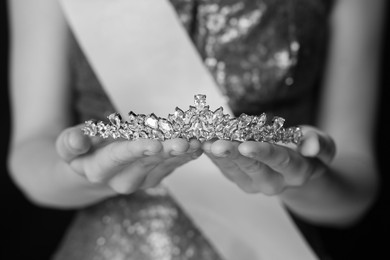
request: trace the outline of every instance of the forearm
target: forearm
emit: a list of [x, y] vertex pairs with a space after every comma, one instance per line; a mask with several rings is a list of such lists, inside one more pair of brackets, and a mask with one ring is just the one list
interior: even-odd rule
[[336, 158], [327, 172], [317, 178], [314, 178], [301, 187], [293, 188], [289, 188], [282, 193], [281, 199], [292, 212], [303, 219], [314, 224], [334, 226], [347, 226], [352, 224], [359, 220], [367, 211], [375, 199], [378, 185], [377, 174], [374, 163], [371, 159], [363, 160], [359, 157], [354, 157], [340, 156]]
[[313, 223], [328, 225], [346, 225], [354, 223], [367, 211], [375, 198], [378, 188], [379, 176], [373, 151], [375, 118], [380, 54], [384, 4], [384, 0], [367, 1], [361, 0], [357, 1], [344, 0], [335, 2], [334, 12], [331, 17], [331, 29], [332, 34], [322, 90], [317, 125], [320, 129], [332, 137], [337, 147], [338, 153], [329, 167], [328, 172], [316, 179], [312, 179], [303, 187], [287, 189], [281, 197], [285, 204], [297, 215]]
[[73, 208], [88, 205], [113, 195], [113, 191], [105, 185], [93, 184], [89, 182], [84, 178], [73, 171], [68, 164], [61, 159], [57, 154], [55, 147], [55, 138], [40, 137], [19, 143], [12, 148], [9, 159], [9, 166], [12, 177], [18, 185], [23, 191], [33, 202], [43, 206], [65, 208]]

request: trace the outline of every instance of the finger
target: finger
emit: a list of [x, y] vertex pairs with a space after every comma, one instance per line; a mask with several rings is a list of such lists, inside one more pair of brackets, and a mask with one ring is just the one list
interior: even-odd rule
[[109, 186], [118, 193], [123, 194], [129, 194], [137, 190], [143, 186], [146, 179], [151, 170], [157, 166], [162, 160], [161, 156], [150, 155], [152, 156], [143, 157], [136, 160], [132, 163], [118, 171], [111, 174], [106, 174], [103, 178], [107, 181]]
[[87, 153], [90, 149], [92, 145], [91, 139], [87, 136], [82, 134], [78, 125], [77, 127], [72, 127], [65, 130], [59, 135], [56, 141], [56, 148], [57, 152], [61, 158], [67, 162], [72, 161], [76, 157], [83, 154]]
[[162, 143], [156, 140], [141, 139], [134, 141], [115, 141], [95, 151], [90, 155], [83, 158], [83, 160], [78, 160], [82, 165], [87, 177], [90, 181], [99, 183], [104, 182], [115, 174], [123, 169], [128, 167], [133, 163], [140, 159], [151, 156], [158, 156], [162, 149]]
[[[183, 139], [177, 139], [177, 141], [173, 140], [168, 140], [163, 143], [165, 153], [170, 155], [169, 157], [165, 156], [163, 161], [153, 169], [151, 171], [146, 178], [146, 179], [142, 188], [148, 188], [153, 187], [160, 183], [162, 180], [164, 178], [177, 168], [182, 165], [186, 163], [199, 157], [203, 152], [201, 149], [201, 145], [199, 141], [194, 139], [189, 142]], [[178, 142], [175, 144], [172, 142]]]
[[131, 172], [128, 170], [119, 173], [112, 177], [108, 182], [108, 186], [110, 187], [116, 192], [120, 194], [130, 194], [134, 192], [140, 188], [143, 184], [145, 180], [146, 176], [147, 175], [139, 171], [137, 172]]
[[298, 147], [298, 151], [303, 155], [307, 157], [315, 157], [319, 159], [325, 163], [330, 163], [333, 159], [335, 155], [336, 151], [336, 146], [334, 140], [330, 136], [311, 127], [303, 127], [302, 129], [303, 133], [303, 137]]
[[[268, 175], [269, 173], [260, 169], [261, 165], [257, 165], [251, 164], [255, 161], [244, 157], [238, 152], [237, 147], [240, 144], [237, 142], [233, 142], [221, 140], [213, 143], [210, 148], [210, 154], [209, 156], [214, 162], [221, 170], [224, 175], [229, 179], [235, 183], [243, 190], [248, 193], [256, 193], [261, 192], [268, 193], [267, 188], [265, 183], [258, 182], [259, 178], [252, 176], [252, 173], [260, 175]], [[239, 164], [245, 160], [248, 166], [250, 163], [253, 170], [249, 175], [244, 166]], [[267, 189], [262, 189], [265, 187]]]
[[184, 139], [178, 138], [177, 139], [173, 139], [167, 140], [163, 142], [163, 149], [165, 154], [169, 157], [180, 155], [185, 153], [188, 149], [190, 147], [189, 142]]
[[267, 165], [275, 171], [281, 174], [287, 184], [295, 186], [302, 185], [311, 175], [315, 174], [316, 170], [314, 161], [308, 160], [298, 153], [287, 147], [286, 147], [264, 142], [246, 142], [241, 144], [238, 148], [241, 154], [248, 157], [261, 162]]
[[154, 187], [160, 183], [166, 177], [170, 174], [177, 168], [192, 160], [193, 160], [192, 155], [179, 155], [165, 160], [161, 163], [152, 169], [147, 176], [142, 187], [140, 188], [149, 188]]
[[[211, 150], [216, 157], [222, 155], [236, 167], [236, 172], [238, 170], [250, 178], [250, 187], [247, 189], [253, 192], [261, 192], [268, 195], [272, 195], [280, 193], [284, 187], [284, 179], [280, 174], [261, 162], [244, 156], [239, 152], [238, 148], [241, 143], [224, 141], [222, 142], [215, 142], [212, 147]], [[228, 169], [232, 169], [231, 167]]]
[[264, 163], [257, 160], [252, 159], [242, 155], [238, 152], [240, 155], [234, 161], [239, 168], [249, 176], [252, 180], [257, 190], [267, 195], [273, 195], [280, 194], [283, 190], [285, 186], [285, 182], [284, 178], [281, 174], [270, 167]]
[[237, 185], [243, 190], [249, 193], [254, 192], [251, 188], [251, 179], [246, 174], [242, 172], [239, 168], [231, 159], [227, 158], [229, 154], [233, 158], [236, 154], [231, 154], [234, 152], [234, 148], [235, 144], [231, 142], [223, 140], [213, 141], [205, 142], [202, 147], [204, 151], [213, 162], [221, 171], [226, 177]]
[[190, 153], [194, 153], [199, 151], [201, 147], [201, 143], [197, 140], [193, 139], [189, 141], [186, 140], [181, 138], [176, 138], [178, 139], [173, 139], [164, 141], [163, 144], [163, 149], [165, 153], [169, 157], [187, 154]]

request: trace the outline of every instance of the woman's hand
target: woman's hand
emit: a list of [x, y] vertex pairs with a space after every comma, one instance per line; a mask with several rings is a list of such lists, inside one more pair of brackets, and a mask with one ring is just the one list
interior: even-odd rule
[[295, 147], [268, 143], [250, 141], [242, 143], [222, 140], [212, 141], [204, 143], [202, 147], [205, 152], [218, 167], [227, 178], [235, 183], [244, 191], [250, 193], [263, 193], [269, 195], [274, 195], [282, 193], [287, 187], [295, 187], [303, 185], [311, 179], [324, 173], [327, 168], [327, 164], [331, 161], [335, 154], [335, 144], [331, 138], [313, 127], [303, 126], [302, 129], [304, 135], [299, 145]]
[[65, 130], [61, 133], [56, 142], [57, 153], [68, 163], [74, 171], [88, 180], [93, 183], [102, 184], [106, 184], [118, 193], [124, 194], [128, 194], [140, 189], [153, 187], [160, 183], [162, 179], [178, 167], [198, 157], [202, 154], [201, 145], [199, 141], [195, 140], [188, 142], [183, 139], [174, 139], [161, 142], [156, 140], [140, 139], [135, 141], [102, 139], [97, 137], [91, 137], [83, 135], [79, 125]]

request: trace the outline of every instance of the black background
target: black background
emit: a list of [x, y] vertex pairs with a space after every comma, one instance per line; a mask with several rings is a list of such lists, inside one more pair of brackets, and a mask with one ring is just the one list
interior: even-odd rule
[[[58, 242], [65, 227], [71, 216], [72, 212], [59, 211], [40, 208], [29, 203], [15, 186], [9, 178], [6, 168], [6, 156], [9, 139], [10, 121], [9, 113], [7, 68], [8, 54], [8, 29], [6, 7], [5, 1], [0, 1], [0, 38], [0, 90], [1, 105], [0, 142], [0, 210], [1, 235], [2, 241], [0, 245], [1, 259], [48, 259], [50, 253]], [[381, 194], [377, 203], [366, 218], [357, 227], [342, 231], [327, 229], [320, 230], [324, 237], [331, 252], [340, 259], [382, 259], [381, 255], [388, 256], [389, 226], [390, 216], [386, 209], [389, 204], [389, 196], [388, 192], [389, 180], [388, 174], [389, 168], [387, 164], [389, 154], [387, 148], [390, 144], [389, 134], [385, 132], [389, 130], [390, 115], [386, 112], [389, 106], [389, 93], [388, 86], [390, 82], [388, 78], [390, 68], [389, 59], [389, 32], [388, 27], [389, 21], [386, 21], [383, 37], [383, 54], [381, 80], [381, 94], [378, 100], [378, 108], [377, 145], [378, 156], [383, 178]]]

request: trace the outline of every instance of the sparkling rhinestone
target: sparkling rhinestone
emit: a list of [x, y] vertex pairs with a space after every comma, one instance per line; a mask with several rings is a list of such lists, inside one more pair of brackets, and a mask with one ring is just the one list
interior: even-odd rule
[[256, 122], [256, 127], [259, 129], [265, 125], [267, 118], [265, 113], [263, 113], [258, 117], [254, 117], [256, 118], [252, 121], [255, 122]]
[[295, 128], [289, 128], [285, 130], [283, 136], [282, 142], [287, 143], [292, 142], [293, 140], [293, 136]]
[[128, 114], [128, 118], [129, 122], [131, 122], [135, 120], [137, 116], [138, 115], [133, 112], [131, 110]]
[[206, 104], [206, 95], [199, 94], [194, 96], [194, 100], [195, 106], [197, 110], [203, 110]]
[[261, 132], [262, 140], [262, 141], [267, 142], [273, 142], [274, 136], [274, 134], [273, 127], [268, 125], [264, 127], [263, 127]]
[[107, 138], [109, 137], [111, 133], [110, 132], [110, 128], [108, 127], [109, 126], [103, 123], [105, 122], [99, 121], [97, 125], [97, 130], [99, 134], [102, 138]]
[[298, 127], [297, 126], [294, 130], [293, 137], [293, 142], [296, 144], [298, 144], [303, 135], [301, 129]]
[[95, 122], [91, 120], [85, 122], [85, 126], [82, 128], [82, 132], [83, 131], [85, 135], [93, 136], [97, 136], [96, 135], [98, 131], [97, 127]]
[[245, 114], [241, 114], [238, 120], [239, 121], [238, 128], [245, 128], [249, 126], [253, 118], [254, 117], [249, 116]]
[[174, 132], [172, 133], [170, 138], [174, 139], [175, 138], [180, 138], [181, 137], [181, 133], [179, 132]]
[[143, 125], [145, 121], [146, 117], [146, 115], [142, 114], [138, 114], [136, 118], [136, 120], [139, 125]]
[[223, 109], [224, 108], [220, 107], [214, 111], [213, 114], [212, 120], [214, 125], [216, 125], [220, 123], [222, 121], [223, 117]]
[[238, 124], [238, 120], [236, 119], [230, 119], [227, 123], [224, 129], [224, 132], [229, 134], [230, 136], [237, 128]]
[[174, 114], [175, 118], [181, 117], [182, 119], [184, 116], [184, 114], [183, 110], [182, 110], [179, 108], [177, 106]]
[[223, 132], [225, 125], [224, 124], [220, 124], [215, 127], [215, 132]]
[[276, 132], [275, 133], [274, 141], [277, 142], [285, 142], [285, 134], [286, 130], [282, 128], [280, 129]]
[[121, 137], [121, 135], [117, 128], [114, 126], [108, 126], [109, 130], [108, 130], [111, 135], [114, 139], [118, 139], [117, 138]]
[[164, 141], [164, 134], [160, 131], [156, 129], [153, 129], [151, 133], [151, 138], [154, 139], [161, 140], [159, 141]]
[[213, 139], [214, 137], [215, 139], [215, 133], [211, 132], [206, 132], [205, 136], [205, 140], [208, 141]]
[[163, 119], [159, 119], [158, 124], [160, 130], [165, 133], [172, 132], [173, 130], [173, 128], [170, 122], [167, 121], [169, 120]]
[[213, 123], [213, 112], [208, 109], [206, 110], [204, 110], [203, 115], [205, 118], [205, 120], [209, 125]]
[[274, 117], [272, 121], [273, 125], [274, 131], [277, 131], [282, 128], [285, 121], [285, 119], [281, 117]]
[[230, 115], [226, 114], [222, 116], [224, 117], [221, 119], [225, 122], [231, 121], [229, 120], [231, 119]]
[[157, 129], [158, 127], [158, 119], [155, 114], [151, 113], [153, 114], [151, 114], [145, 118], [145, 125], [150, 127], [154, 129]]
[[180, 108], [176, 107], [174, 114], [169, 116], [169, 121], [172, 123], [178, 124], [180, 127], [185, 124], [184, 121], [184, 113]]
[[122, 138], [124, 138], [128, 140], [130, 140], [133, 134], [133, 132], [129, 129], [120, 129], [118, 130]]
[[216, 132], [215, 135], [218, 139], [225, 139], [224, 136], [223, 132]]
[[190, 106], [189, 110], [187, 110], [184, 114], [184, 120], [185, 124], [187, 124], [191, 123], [192, 119], [196, 114], [196, 112], [197, 112], [195, 107], [191, 106]]
[[174, 131], [179, 132], [180, 132], [183, 127], [184, 124], [173, 123], [172, 126]]
[[121, 114], [115, 113], [111, 114], [108, 117], [109, 120], [112, 125], [118, 128], [121, 126], [121, 121], [122, 119], [120, 115]]
[[260, 141], [262, 141], [262, 137], [261, 132], [254, 132], [256, 133], [252, 133], [253, 137], [253, 141], [254, 140], [259, 142]]
[[146, 132], [142, 131], [139, 132], [135, 133], [134, 134], [134, 139], [142, 138], [144, 139], [148, 139], [148, 134]]

